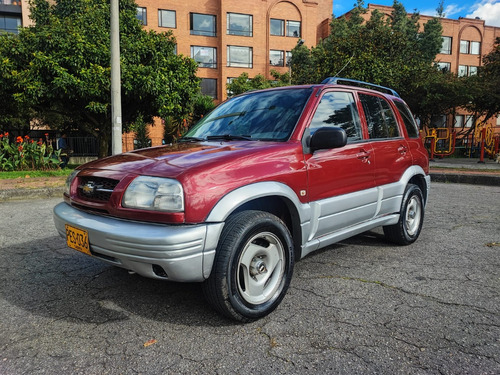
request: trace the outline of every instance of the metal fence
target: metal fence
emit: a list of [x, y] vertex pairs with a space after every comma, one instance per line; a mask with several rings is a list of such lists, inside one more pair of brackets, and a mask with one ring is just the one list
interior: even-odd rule
[[69, 147], [73, 151], [70, 155], [76, 157], [87, 156], [98, 156], [99, 147], [97, 139], [93, 137], [67, 137], [66, 141]]

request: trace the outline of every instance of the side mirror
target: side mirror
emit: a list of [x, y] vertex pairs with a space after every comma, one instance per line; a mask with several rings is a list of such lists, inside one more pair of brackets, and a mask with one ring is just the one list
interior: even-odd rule
[[343, 147], [347, 144], [347, 137], [346, 133], [343, 128], [335, 127], [323, 127], [316, 130], [310, 139], [309, 146], [312, 153], [317, 150], [326, 149], [331, 149]]

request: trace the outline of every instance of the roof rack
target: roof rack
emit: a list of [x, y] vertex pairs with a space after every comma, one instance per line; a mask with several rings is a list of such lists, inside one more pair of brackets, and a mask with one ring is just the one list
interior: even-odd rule
[[398, 93], [394, 90], [390, 88], [374, 84], [356, 80], [338, 77], [329, 77], [320, 82], [323, 84], [342, 84], [343, 82], [349, 85], [370, 88], [379, 91], [387, 93], [397, 97], [400, 97]]

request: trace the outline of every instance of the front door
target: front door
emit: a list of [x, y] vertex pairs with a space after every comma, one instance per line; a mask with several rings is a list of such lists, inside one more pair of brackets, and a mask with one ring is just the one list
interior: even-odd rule
[[342, 148], [327, 150], [320, 150], [305, 156], [308, 173], [308, 196], [312, 209], [312, 218], [314, 234], [316, 238], [334, 231], [372, 218], [376, 211], [377, 192], [375, 188], [373, 156], [373, 150], [371, 144], [363, 139], [362, 127], [355, 101], [354, 94], [348, 91], [326, 91], [321, 97], [309, 126], [311, 136], [318, 128], [331, 126], [340, 127], [346, 131], [348, 138], [348, 144]]

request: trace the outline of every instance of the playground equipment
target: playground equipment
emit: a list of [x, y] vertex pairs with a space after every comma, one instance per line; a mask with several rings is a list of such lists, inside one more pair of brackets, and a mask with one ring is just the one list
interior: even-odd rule
[[[495, 136], [494, 129], [491, 124], [477, 124], [473, 133], [466, 132], [462, 132], [458, 135], [465, 146], [466, 153], [470, 158], [475, 149], [480, 155], [480, 162], [484, 162], [484, 158], [485, 154], [492, 158], [499, 152], [500, 135]], [[457, 140], [457, 134], [454, 129], [446, 128], [426, 128], [424, 143], [430, 154], [430, 159], [433, 160], [435, 156], [442, 157], [452, 155], [455, 151]]]
[[456, 136], [456, 132], [447, 128], [427, 128], [424, 143], [428, 149], [430, 153], [430, 159], [433, 160], [435, 155], [442, 157], [452, 155], [455, 151]]
[[477, 124], [475, 130], [474, 134], [474, 138], [480, 145], [480, 162], [484, 162], [484, 156], [486, 152], [490, 157], [494, 157], [499, 151], [499, 145], [500, 137], [494, 135], [494, 130], [491, 124]]

